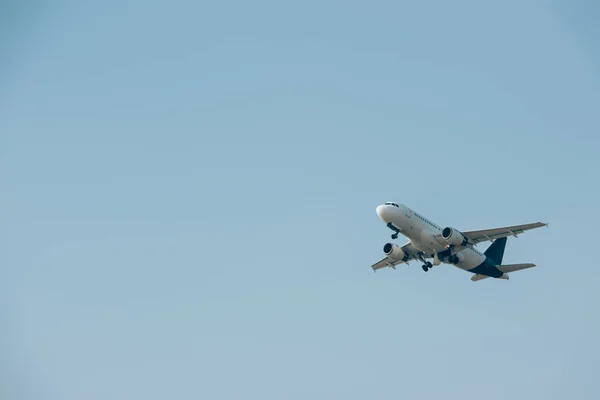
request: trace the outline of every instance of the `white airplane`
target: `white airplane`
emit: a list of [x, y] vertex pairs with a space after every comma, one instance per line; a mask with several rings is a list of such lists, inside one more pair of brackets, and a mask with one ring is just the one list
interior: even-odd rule
[[[386, 243], [383, 248], [386, 257], [371, 266], [374, 271], [381, 268], [388, 267], [395, 269], [396, 265], [414, 260], [419, 260], [423, 262], [423, 270], [427, 272], [432, 266], [447, 263], [474, 274], [470, 279], [474, 282], [491, 277], [509, 280], [508, 273], [534, 267], [532, 263], [502, 265], [502, 260], [508, 236], [515, 236], [529, 230], [549, 225], [539, 222], [528, 224], [497, 228], [462, 232], [450, 227], [441, 227], [404, 205], [393, 202], [387, 202], [376, 207], [377, 216], [394, 232], [391, 239], [397, 239], [399, 233], [408, 238], [409, 242], [401, 247], [393, 243]], [[477, 244], [484, 241], [492, 241], [491, 245], [482, 253], [475, 248]], [[433, 259], [433, 263], [427, 259]]]

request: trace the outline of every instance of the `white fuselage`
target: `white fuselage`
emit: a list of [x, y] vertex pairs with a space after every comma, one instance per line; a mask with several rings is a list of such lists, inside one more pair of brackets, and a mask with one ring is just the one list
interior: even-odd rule
[[[388, 202], [377, 207], [376, 212], [380, 219], [384, 222], [392, 229], [396, 230], [411, 241], [416, 248], [422, 252], [424, 256], [429, 257], [435, 254], [449, 250], [449, 246], [439, 238], [444, 227], [439, 226], [408, 207], [402, 204]], [[461, 260], [453, 265], [464, 270], [470, 270], [480, 265], [486, 260], [486, 256], [471, 246], [455, 251], [451, 249], [453, 255], [457, 255]], [[445, 259], [440, 261], [447, 262]]]

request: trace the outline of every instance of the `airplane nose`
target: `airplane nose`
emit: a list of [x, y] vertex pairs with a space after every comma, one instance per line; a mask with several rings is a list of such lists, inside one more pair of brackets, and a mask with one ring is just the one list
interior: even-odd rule
[[376, 212], [379, 218], [385, 222], [387, 222], [385, 217], [386, 211], [385, 213], [386, 207], [387, 206], [381, 205], [380, 205], [376, 207]]

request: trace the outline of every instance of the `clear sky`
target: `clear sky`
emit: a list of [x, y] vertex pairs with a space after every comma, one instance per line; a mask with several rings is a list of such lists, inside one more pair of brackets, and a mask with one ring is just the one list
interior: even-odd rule
[[[600, 264], [598, 257], [600, 146], [600, 10], [596, 1], [414, 1], [169, 1], [2, 1], [0, 75], [0, 398], [6, 399], [66, 400], [143, 399], [503, 399], [598, 399]], [[418, 264], [371, 272], [391, 233], [375, 215], [376, 205], [392, 200], [404, 203], [438, 224], [466, 230], [540, 221], [551, 225], [508, 240], [505, 263], [536, 262], [537, 268], [512, 274], [511, 280], [471, 282], [469, 274], [447, 265], [424, 273]]]

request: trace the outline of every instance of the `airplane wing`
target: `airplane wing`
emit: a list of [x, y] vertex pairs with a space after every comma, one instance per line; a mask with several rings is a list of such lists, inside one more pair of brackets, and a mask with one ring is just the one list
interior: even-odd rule
[[396, 265], [403, 263], [403, 261], [399, 260], [400, 261], [395, 261], [387, 257], [386, 257], [371, 266], [371, 268], [375, 271], [382, 268], [387, 267], [395, 268]]
[[511, 226], [498, 228], [487, 229], [471, 231], [460, 231], [473, 245], [487, 240], [492, 241], [504, 237], [513, 236], [517, 237], [517, 235], [529, 230], [549, 225], [547, 223], [538, 222], [529, 224]]
[[399, 260], [395, 260], [389, 257], [385, 257], [374, 264], [370, 267], [375, 271], [385, 267], [390, 267], [395, 269], [395, 266], [402, 263], [407, 263], [412, 260], [417, 258], [419, 251], [413, 244], [411, 241], [401, 247], [403, 251], [409, 255], [409, 258], [405, 261]]

